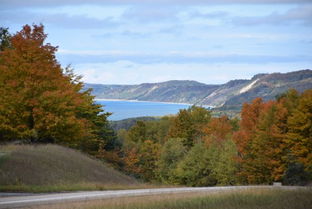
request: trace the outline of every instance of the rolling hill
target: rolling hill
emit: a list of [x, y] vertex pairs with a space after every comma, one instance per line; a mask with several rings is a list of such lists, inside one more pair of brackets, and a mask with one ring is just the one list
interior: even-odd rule
[[92, 92], [96, 97], [98, 99], [123, 99], [128, 100], [151, 101], [164, 102], [187, 103], [214, 107], [231, 108], [239, 108], [244, 102], [248, 102], [257, 97], [261, 97], [265, 100], [274, 99], [277, 95], [281, 94], [291, 88], [293, 88], [301, 92], [312, 87], [312, 70], [306, 69], [308, 70], [303, 70], [285, 73], [259, 74], [250, 79], [232, 80], [224, 84], [218, 85], [210, 85], [188, 80], [175, 80], [158, 83], [145, 83], [137, 85], [114, 85], [92, 84], [86, 84], [85, 89], [92, 88]]
[[86, 84], [85, 88], [93, 88], [93, 94], [99, 99], [124, 99], [129, 100], [152, 101], [168, 102], [185, 103], [195, 103], [201, 98], [208, 94], [217, 89], [218, 85], [208, 85], [194, 81], [185, 81], [174, 80], [160, 83], [145, 83], [138, 85], [113, 85], [91, 84]]
[[104, 163], [75, 150], [57, 145], [4, 145], [0, 147], [0, 191], [28, 191], [33, 192], [56, 191], [81, 190], [94, 190], [109, 189], [132, 188], [140, 187], [140, 184], [134, 179], [123, 174]]

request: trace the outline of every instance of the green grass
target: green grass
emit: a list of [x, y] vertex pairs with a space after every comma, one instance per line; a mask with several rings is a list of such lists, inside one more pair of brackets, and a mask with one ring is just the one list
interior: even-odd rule
[[148, 187], [138, 182], [133, 178], [127, 176], [114, 169], [108, 165], [78, 151], [60, 146], [56, 145], [7, 145], [0, 147], [0, 191], [23, 192], [48, 192], [65, 191], [88, 190], [98, 190]]
[[65, 203], [54, 205], [48, 205], [32, 207], [38, 209], [44, 208], [59, 209], [128, 209], [312, 209], [312, 189], [307, 189], [291, 190], [287, 191], [280, 189], [253, 189], [251, 190], [226, 191], [215, 193], [193, 193], [164, 195], [139, 197], [125, 198], [120, 198], [105, 200], [100, 200], [85, 202]]

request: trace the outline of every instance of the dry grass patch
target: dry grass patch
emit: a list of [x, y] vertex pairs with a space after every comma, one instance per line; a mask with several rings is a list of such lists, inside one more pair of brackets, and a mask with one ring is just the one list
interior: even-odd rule
[[311, 208], [312, 202], [312, 189], [303, 189], [287, 191], [280, 189], [245, 189], [243, 190], [233, 191], [209, 192], [173, 194], [159, 195], [139, 197], [118, 198], [112, 199], [97, 200], [71, 203], [65, 203], [53, 205], [48, 205], [29, 207], [27, 208], [36, 209], [43, 209], [47, 208], [52, 209], [307, 209]]
[[56, 191], [89, 190], [119, 189], [124, 188], [137, 188], [146, 186], [139, 183], [133, 178], [127, 176], [116, 170], [104, 163], [75, 150], [56, 145], [8, 145], [0, 147], [0, 191], [22, 191], [33, 192]]

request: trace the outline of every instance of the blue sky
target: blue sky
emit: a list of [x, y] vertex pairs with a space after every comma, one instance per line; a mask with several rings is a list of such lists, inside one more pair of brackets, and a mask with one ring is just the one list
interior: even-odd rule
[[70, 63], [77, 74], [83, 75], [83, 81], [91, 83], [116, 84], [133, 84], [149, 82], [158, 82], [170, 80], [196, 80], [203, 83], [214, 84], [224, 83], [232, 79], [249, 78], [258, 73], [285, 72], [311, 68], [312, 64], [312, 0], [306, 0], [193, 0], [75, 0], [0, 0], [0, 26], [9, 27], [13, 33], [21, 29], [23, 24], [41, 23], [45, 25], [45, 29], [49, 36], [47, 42], [60, 47], [56, 57], [64, 67]]

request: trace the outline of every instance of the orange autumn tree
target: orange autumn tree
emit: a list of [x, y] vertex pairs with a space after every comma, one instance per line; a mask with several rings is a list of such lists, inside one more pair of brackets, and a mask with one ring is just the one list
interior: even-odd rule
[[[254, 100], [252, 104], [245, 104], [242, 111], [242, 117], [240, 130], [234, 134], [234, 139], [239, 151], [239, 156], [238, 161], [240, 164], [240, 170], [239, 175], [245, 183], [259, 184], [262, 183], [271, 183], [274, 181], [282, 181], [289, 164], [293, 161], [300, 161], [297, 154], [299, 150], [303, 150], [304, 154], [304, 160], [309, 159], [309, 143], [303, 144], [298, 135], [294, 134], [294, 127], [301, 127], [296, 130], [300, 130], [304, 126], [308, 131], [310, 127], [309, 116], [309, 101], [311, 104], [311, 97], [309, 100], [306, 92], [300, 96], [295, 90], [290, 90], [278, 97], [276, 101], [262, 102], [260, 99]], [[297, 104], [304, 100], [307, 105], [302, 113], [295, 115], [302, 106]], [[309, 142], [309, 135], [302, 141]], [[307, 131], [302, 132], [307, 133]]]
[[212, 118], [210, 122], [208, 123], [206, 127], [203, 128], [203, 133], [204, 131], [205, 135], [203, 138], [204, 141], [207, 146], [208, 146], [213, 143], [222, 144], [225, 140], [231, 136], [233, 132], [233, 128], [228, 117], [226, 116], [222, 116], [218, 118]]
[[6, 141], [19, 140], [31, 142], [48, 142], [64, 144], [92, 152], [96, 152], [100, 143], [105, 143], [107, 127], [107, 113], [103, 113], [100, 105], [95, 104], [89, 91], [82, 91], [83, 84], [80, 80], [80, 77], [75, 76], [69, 68], [63, 69], [57, 61], [55, 55], [58, 48], [45, 43], [47, 35], [45, 34], [43, 25], [25, 25], [22, 30], [14, 35], [10, 38], [11, 46], [3, 49], [0, 53], [0, 141]]
[[239, 163], [239, 167], [238, 176], [241, 178], [240, 181], [246, 183], [250, 183], [254, 181], [254, 175], [252, 172], [253, 168], [250, 168], [252, 156], [251, 152], [251, 147], [255, 138], [258, 123], [260, 119], [260, 115], [268, 109], [271, 105], [271, 103], [264, 103], [261, 98], [257, 98], [252, 101], [251, 105], [245, 102], [242, 108], [241, 117], [240, 128], [233, 136], [233, 140], [237, 147], [238, 153], [237, 162]]
[[286, 133], [285, 130], [286, 120], [287, 122], [288, 110], [282, 105], [284, 104], [273, 102], [275, 103], [269, 103], [270, 105], [267, 110], [263, 112], [260, 116], [258, 124], [257, 123], [255, 134], [250, 146], [249, 155], [247, 159], [246, 164], [248, 167], [248, 177], [249, 183], [270, 183], [274, 181], [281, 181], [286, 166], [284, 160], [284, 142], [283, 142]]
[[241, 113], [240, 129], [234, 134], [233, 138], [237, 146], [239, 154], [239, 160], [243, 161], [244, 157], [248, 153], [250, 141], [251, 141], [255, 131], [256, 125], [258, 122], [260, 113], [263, 107], [263, 102], [261, 98], [255, 98], [257, 99], [253, 100], [251, 104], [245, 103], [243, 105]]

